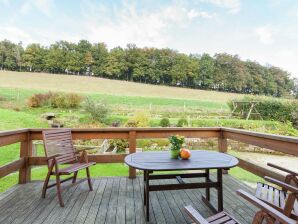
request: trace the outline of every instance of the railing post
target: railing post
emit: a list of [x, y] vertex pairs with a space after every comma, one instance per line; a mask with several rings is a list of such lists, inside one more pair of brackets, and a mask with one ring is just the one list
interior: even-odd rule
[[24, 163], [23, 167], [19, 169], [19, 184], [26, 184], [27, 182], [31, 181], [31, 167], [29, 167], [28, 162], [28, 158], [31, 156], [32, 152], [32, 142], [30, 138], [30, 134], [28, 131], [27, 136], [27, 140], [21, 142], [20, 147], [20, 158], [22, 158], [24, 159]]
[[[224, 137], [223, 132], [221, 129], [220, 134], [218, 138], [218, 151], [223, 153], [227, 153], [228, 147], [227, 139]], [[227, 170], [223, 170], [223, 174], [227, 174], [228, 172]]]
[[[129, 134], [129, 154], [137, 152], [136, 151], [136, 131], [130, 131]], [[129, 178], [135, 178], [136, 176], [136, 170], [134, 168], [130, 167], [129, 168]]]

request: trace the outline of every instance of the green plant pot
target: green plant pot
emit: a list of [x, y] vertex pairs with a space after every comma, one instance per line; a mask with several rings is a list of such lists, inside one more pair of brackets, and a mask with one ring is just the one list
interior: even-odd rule
[[170, 155], [172, 159], [178, 159], [179, 158], [180, 150], [172, 150], [171, 148], [170, 153]]

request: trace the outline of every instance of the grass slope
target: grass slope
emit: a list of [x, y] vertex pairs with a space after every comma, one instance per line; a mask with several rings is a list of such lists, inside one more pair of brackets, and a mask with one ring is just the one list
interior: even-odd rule
[[205, 101], [226, 102], [227, 100], [242, 96], [241, 94], [219, 92], [173, 87], [161, 86], [114, 80], [92, 77], [48, 74], [46, 73], [37, 73], [0, 71], [0, 87], [21, 88], [30, 89], [74, 92], [87, 93], [102, 93], [110, 95], [131, 96], [156, 97], [162, 98], [183, 99], [201, 100]]

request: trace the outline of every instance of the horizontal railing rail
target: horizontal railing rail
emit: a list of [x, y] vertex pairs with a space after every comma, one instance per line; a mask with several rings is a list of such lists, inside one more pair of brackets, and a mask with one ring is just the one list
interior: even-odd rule
[[[217, 127], [207, 128], [110, 128], [88, 129], [72, 129], [72, 135], [74, 140], [101, 139], [127, 139], [129, 142], [129, 154], [136, 152], [136, 143], [137, 139], [156, 138], [166, 138], [174, 134], [184, 135], [187, 138], [218, 138], [218, 152], [228, 153], [228, 139], [233, 140], [273, 150], [295, 156], [298, 156], [298, 138], [254, 132], [245, 130]], [[0, 167], [0, 178], [10, 174], [19, 170], [19, 184], [25, 183], [31, 180], [31, 166], [46, 165], [45, 157], [33, 155], [32, 141], [42, 139], [42, 129], [19, 129], [21, 130], [4, 131], [0, 132], [0, 147], [16, 143], [20, 143], [20, 159], [17, 160]], [[255, 174], [262, 177], [266, 175], [275, 177], [280, 180], [284, 178], [281, 174], [276, 173], [270, 170], [239, 158], [239, 162], [238, 166]], [[93, 154], [89, 155], [89, 160], [98, 163], [123, 163], [124, 159], [127, 153], [121, 154]], [[129, 177], [133, 178], [137, 175], [135, 169], [129, 168]]]

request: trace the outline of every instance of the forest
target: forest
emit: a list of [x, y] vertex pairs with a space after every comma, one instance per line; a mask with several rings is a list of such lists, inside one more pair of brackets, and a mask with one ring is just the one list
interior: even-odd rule
[[290, 77], [289, 73], [277, 67], [269, 65], [264, 66], [257, 62], [248, 60], [244, 61], [237, 55], [230, 55], [226, 53], [219, 53], [212, 56], [206, 53], [187, 55], [171, 49], [144, 48], [140, 48], [133, 44], [128, 44], [126, 48], [116, 47], [109, 50], [105, 43], [95, 43], [93, 44], [86, 40], [82, 40], [77, 43], [73, 43], [66, 41], [60, 41], [48, 46], [43, 46], [37, 43], [32, 43], [23, 48], [22, 43], [14, 43], [8, 40], [4, 40], [0, 42], [0, 69], [14, 71], [46, 72], [58, 74], [81, 75], [95, 76], [112, 79], [124, 80], [145, 83], [201, 89], [261, 95], [268, 95], [278, 97], [290, 97], [298, 95], [297, 81]]

